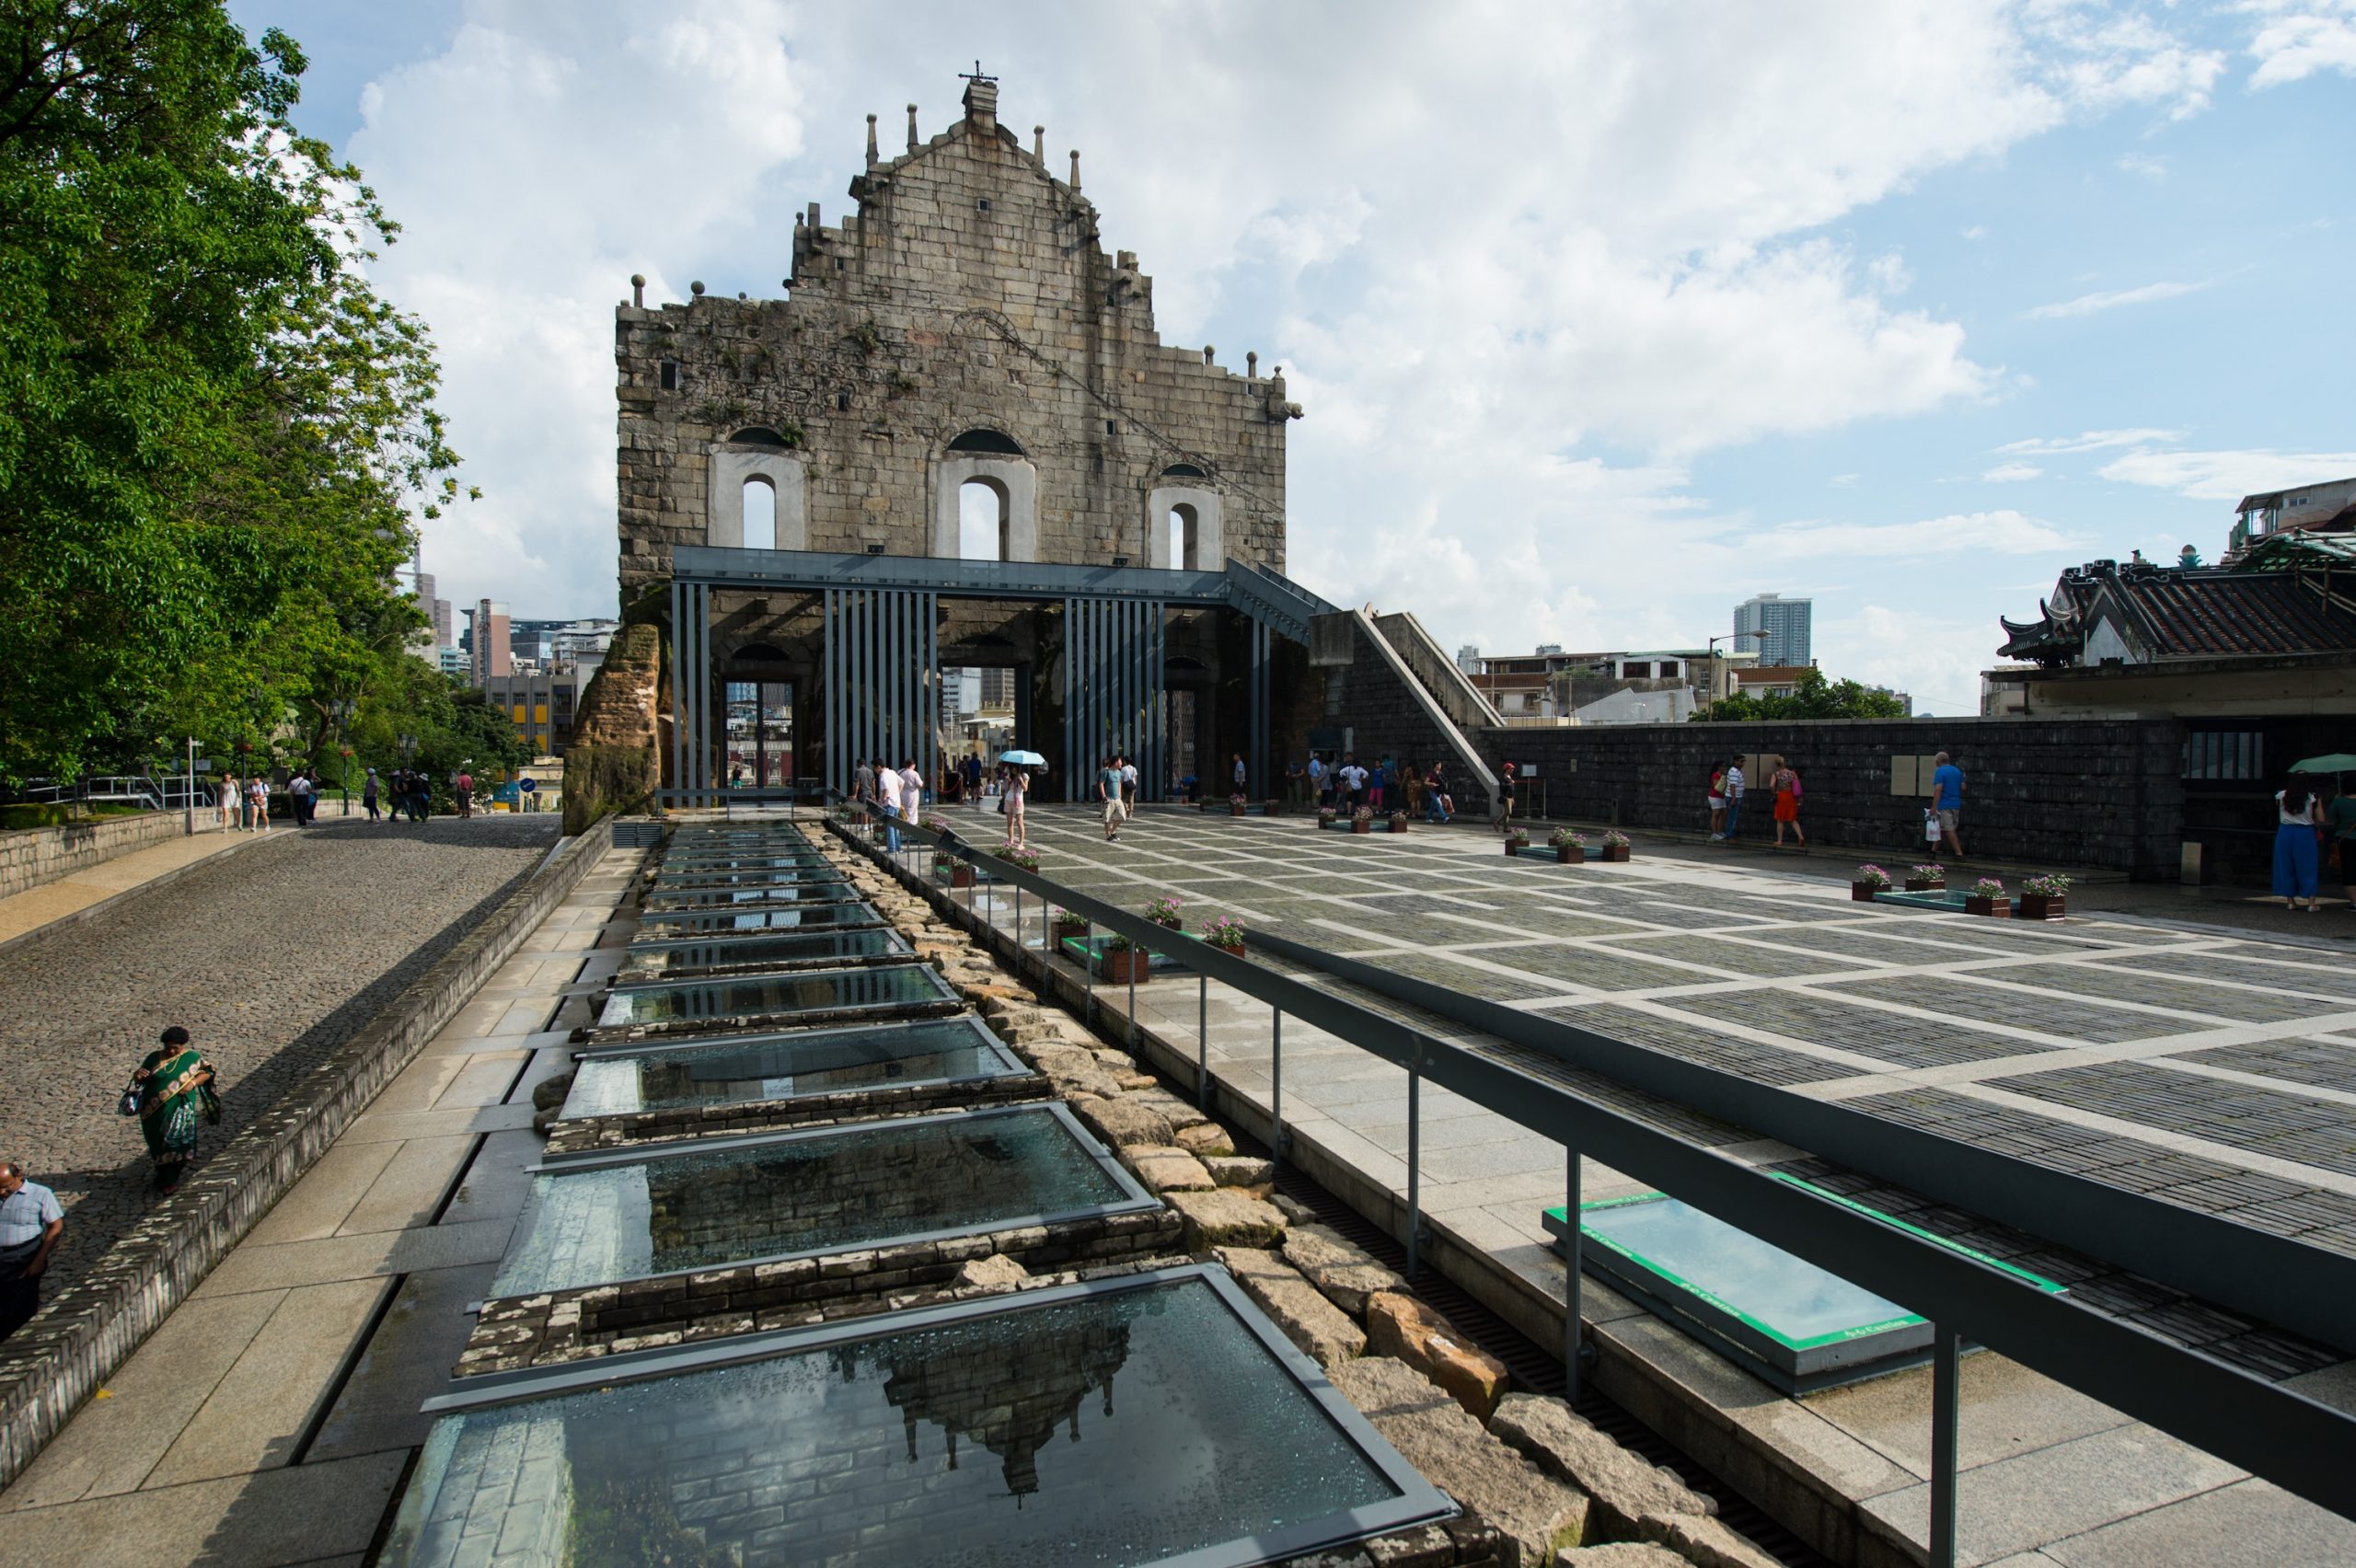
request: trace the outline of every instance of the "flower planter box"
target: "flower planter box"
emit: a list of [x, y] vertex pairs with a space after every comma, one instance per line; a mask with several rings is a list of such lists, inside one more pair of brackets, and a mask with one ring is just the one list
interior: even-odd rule
[[1904, 890], [1908, 892], [1944, 891], [1946, 885], [1945, 879], [1928, 879], [1910, 877], [1904, 880]]
[[948, 870], [948, 882], [951, 888], [971, 888], [974, 884], [974, 870], [969, 864], [954, 863]]
[[1100, 959], [1103, 977], [1113, 984], [1126, 984], [1133, 979], [1141, 982], [1148, 978], [1150, 969], [1150, 952], [1141, 949], [1128, 948], [1102, 953]]
[[1584, 864], [1588, 857], [1585, 847], [1557, 846], [1555, 848], [1557, 862], [1561, 864]]
[[[1053, 930], [1057, 951], [1085, 968], [1089, 962], [1088, 930], [1086, 927], [1059, 927]], [[1065, 942], [1081, 944], [1077, 951], [1064, 946]]]
[[2029, 894], [2020, 895], [2017, 917], [2029, 920], [2061, 920], [2065, 917], [2066, 895]]
[[1624, 863], [1629, 861], [1631, 857], [1631, 846], [1605, 846], [1600, 852], [1600, 859], [1606, 863]]
[[1504, 842], [1504, 854], [1508, 858], [1514, 858], [1529, 847], [1527, 841], [1518, 841], [1508, 837]]
[[1272, 817], [1283, 814], [1285, 809], [1282, 801], [1272, 799], [1265, 803], [1265, 814]]
[[1967, 895], [1964, 902], [1965, 911], [1968, 915], [1998, 917], [2009, 917], [2011, 901], [2009, 897], [1989, 897]]
[[1862, 902], [1871, 902], [1881, 889], [1879, 884], [1863, 882], [1852, 882], [1852, 901]]
[[1392, 817], [1386, 820], [1386, 830], [1392, 833], [1404, 833], [1409, 831], [1409, 821], [1403, 817]]
[[1233, 945], [1215, 944], [1219, 951], [1239, 959], [1245, 958], [1247, 950], [1242, 945]]
[[1230, 814], [1235, 817], [1240, 818], [1247, 815], [1247, 807], [1243, 804], [1230, 801]]
[[1372, 819], [1361, 818], [1353, 818], [1350, 830], [1355, 834], [1370, 834], [1372, 830]]

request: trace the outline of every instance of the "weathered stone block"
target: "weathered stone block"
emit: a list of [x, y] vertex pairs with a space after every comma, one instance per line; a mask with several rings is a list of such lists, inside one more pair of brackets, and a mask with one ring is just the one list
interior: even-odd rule
[[1471, 1343], [1445, 1318], [1415, 1297], [1385, 1291], [1369, 1297], [1366, 1313], [1370, 1343], [1377, 1354], [1395, 1357], [1419, 1371], [1456, 1399], [1477, 1420], [1486, 1422], [1509, 1384], [1509, 1372], [1503, 1363]]
[[1562, 1400], [1510, 1393], [1501, 1401], [1489, 1424], [1491, 1431], [1548, 1473], [1579, 1487], [1592, 1498], [1596, 1511], [1593, 1533], [1613, 1541], [1646, 1539], [1642, 1524], [1647, 1517], [1710, 1514], [1714, 1502], [1623, 1447], [1574, 1412]]
[[1110, 1096], [1103, 1098], [1073, 1102], [1072, 1109], [1084, 1124], [1115, 1148], [1135, 1145], [1170, 1146], [1174, 1138], [1168, 1120], [1127, 1096]]
[[1222, 1247], [1215, 1250], [1246, 1293], [1296, 1345], [1327, 1369], [1364, 1353], [1366, 1334], [1271, 1251]]
[[1323, 1225], [1296, 1223], [1287, 1234], [1285, 1258], [1345, 1311], [1363, 1317], [1368, 1298], [1380, 1292], [1406, 1293], [1408, 1287], [1403, 1276], [1374, 1260], [1370, 1254]]
[[1194, 1251], [1218, 1245], [1273, 1249], [1280, 1244], [1285, 1229], [1285, 1219], [1272, 1205], [1225, 1188], [1208, 1192], [1183, 1192], [1169, 1193], [1166, 1200], [1184, 1220], [1185, 1245]]
[[1171, 1146], [1133, 1145], [1121, 1149], [1121, 1159], [1151, 1189], [1157, 1193], [1185, 1191], [1208, 1191], [1218, 1185], [1202, 1164], [1184, 1149]]
[[1225, 1129], [1215, 1123], [1206, 1121], [1193, 1125], [1181, 1125], [1176, 1134], [1176, 1142], [1196, 1155], [1231, 1156], [1236, 1152], [1231, 1138]]
[[1507, 1537], [1514, 1548], [1513, 1562], [1534, 1568], [1551, 1562], [1558, 1551], [1584, 1539], [1588, 1500], [1575, 1489], [1546, 1475], [1516, 1454], [1418, 1371], [1390, 1356], [1370, 1355], [1341, 1364], [1328, 1371], [1331, 1381], [1410, 1463], [1459, 1504], [1476, 1512]]

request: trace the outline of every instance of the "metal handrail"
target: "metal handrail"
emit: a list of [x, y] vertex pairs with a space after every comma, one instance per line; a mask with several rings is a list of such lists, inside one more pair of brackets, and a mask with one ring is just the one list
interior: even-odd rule
[[[976, 866], [987, 857], [994, 879], [1026, 890], [1140, 945], [1183, 951], [1187, 967], [1409, 1071], [1412, 1090], [1422, 1077], [1557, 1143], [1672, 1193], [1759, 1238], [1902, 1305], [1933, 1321], [1944, 1341], [1962, 1335], [2346, 1517], [2356, 1518], [2356, 1416], [1992, 1268], [1934, 1239], [1917, 1236], [1663, 1131], [1616, 1109], [1216, 948], [981, 851], [951, 830], [897, 822], [900, 834]], [[1952, 1150], [1954, 1142], [1912, 1129], [1892, 1128], [1930, 1153]], [[1934, 1419], [1953, 1431], [1952, 1377], [1946, 1377]], [[1943, 1490], [1952, 1509], [1954, 1475], [1933, 1475], [1934, 1516]], [[1248, 944], [1276, 953], [1283, 940], [1249, 936]], [[1273, 1113], [1276, 1147], [1282, 1140], [1280, 1100]], [[872, 805], [842, 802], [881, 823]], [[1628, 1044], [1624, 1050], [1658, 1058], [1662, 1054]]]

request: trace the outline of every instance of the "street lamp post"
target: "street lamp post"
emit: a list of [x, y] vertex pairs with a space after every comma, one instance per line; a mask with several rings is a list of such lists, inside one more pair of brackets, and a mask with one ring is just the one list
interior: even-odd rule
[[350, 745], [341, 744], [354, 711], [355, 704], [350, 698], [335, 698], [329, 705], [339, 745], [339, 754], [341, 759], [340, 772], [341, 814], [347, 817], [350, 813], [349, 767], [354, 751]]
[[1764, 639], [1769, 634], [1762, 628], [1725, 634], [1708, 639], [1707, 648], [1710, 663], [1710, 700], [1707, 712], [1713, 718], [1719, 691], [1719, 656], [1716, 650], [1719, 643], [1731, 641], [1743, 637]]

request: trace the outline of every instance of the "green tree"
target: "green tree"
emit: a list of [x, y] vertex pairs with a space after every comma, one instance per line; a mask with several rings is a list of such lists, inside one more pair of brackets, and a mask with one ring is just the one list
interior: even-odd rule
[[1733, 721], [1900, 718], [1908, 717], [1904, 703], [1894, 694], [1848, 679], [1831, 683], [1820, 670], [1811, 666], [1802, 674], [1795, 690], [1788, 694], [1750, 695], [1738, 692], [1689, 716], [1692, 721]]
[[329, 743], [330, 713], [386, 678], [418, 616], [393, 579], [413, 541], [413, 521], [456, 493], [455, 462], [433, 401], [437, 372], [423, 328], [375, 295], [362, 269], [396, 230], [357, 173], [292, 125], [302, 52], [276, 29], [249, 43], [218, 0], [13, 0], [0, 10], [0, 782], [142, 763], [185, 733], [311, 757]]

